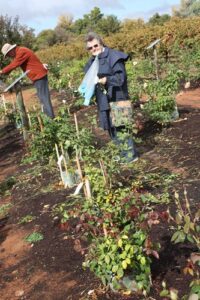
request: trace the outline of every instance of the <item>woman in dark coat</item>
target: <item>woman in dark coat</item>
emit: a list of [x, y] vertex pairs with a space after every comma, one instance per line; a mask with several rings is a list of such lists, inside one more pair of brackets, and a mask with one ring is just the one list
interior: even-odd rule
[[113, 141], [118, 145], [126, 144], [123, 151], [121, 152], [120, 162], [131, 162], [137, 160], [138, 156], [132, 137], [125, 135], [127, 137], [122, 140], [121, 136], [121, 132], [125, 130], [125, 126], [115, 127], [113, 125], [110, 116], [110, 109], [109, 102], [114, 102], [116, 101], [128, 99], [127, 77], [125, 67], [125, 63], [129, 57], [124, 53], [104, 46], [102, 39], [95, 33], [92, 32], [87, 35], [86, 40], [86, 45], [87, 49], [92, 55], [85, 67], [85, 73], [89, 69], [94, 60], [97, 55], [99, 62], [98, 79], [98, 83], [96, 84], [95, 93], [97, 103], [100, 125], [104, 130], [108, 130], [110, 136]]

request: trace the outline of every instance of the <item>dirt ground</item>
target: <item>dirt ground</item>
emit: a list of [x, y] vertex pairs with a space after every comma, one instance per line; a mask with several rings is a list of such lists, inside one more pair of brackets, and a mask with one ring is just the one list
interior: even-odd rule
[[[123, 296], [105, 289], [94, 275], [88, 271], [83, 271], [82, 266], [83, 258], [75, 247], [76, 233], [67, 231], [52, 214], [52, 209], [57, 203], [61, 203], [70, 196], [70, 190], [62, 188], [59, 184], [58, 170], [50, 170], [37, 167], [37, 174], [30, 175], [31, 164], [26, 166], [19, 164], [25, 152], [24, 144], [20, 132], [9, 125], [0, 127], [0, 183], [12, 176], [18, 176], [21, 183], [13, 187], [11, 194], [1, 197], [0, 204], [10, 204], [10, 209], [8, 215], [0, 221], [0, 299], [5, 300], [23, 299], [38, 300], [82, 300], [93, 299], [102, 300], [107, 299], [118, 300], [133, 299], [131, 300], [143, 299], [143, 296]], [[200, 178], [200, 162], [199, 158], [200, 138], [199, 132], [200, 118], [200, 89], [183, 91], [177, 95], [177, 102], [181, 117], [169, 127], [164, 129], [161, 134], [162, 142], [157, 142], [156, 137], [159, 133], [144, 127], [139, 134], [146, 135], [148, 143], [140, 146], [141, 159], [148, 159], [156, 167], [162, 166], [182, 176], [182, 186], [177, 187], [180, 193], [186, 188], [193, 209], [199, 208]], [[156, 239], [161, 240], [160, 260], [155, 260], [152, 265], [153, 288], [149, 299], [160, 300], [161, 281], [165, 280], [169, 286], [178, 289], [182, 295], [188, 292], [187, 282], [192, 278], [188, 275], [183, 277], [183, 270], [186, 260], [194, 249], [187, 245], [169, 245], [170, 236], [162, 222], [152, 233]], [[29, 244], [23, 239], [33, 231], [41, 232], [45, 238], [39, 242], [34, 244]], [[26, 107], [37, 104], [36, 92], [32, 89], [23, 93]], [[31, 223], [19, 224], [22, 217], [28, 215], [35, 217]], [[57, 100], [53, 98], [53, 105], [57, 106]], [[12, 100], [13, 95], [7, 97]]]

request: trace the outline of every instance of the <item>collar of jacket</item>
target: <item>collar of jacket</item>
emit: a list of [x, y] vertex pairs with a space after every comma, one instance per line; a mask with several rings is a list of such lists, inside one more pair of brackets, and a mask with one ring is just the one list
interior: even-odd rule
[[99, 59], [104, 58], [108, 56], [109, 49], [106, 47], [104, 47], [104, 51], [99, 54], [98, 57]]
[[[99, 54], [98, 57], [99, 59], [104, 58], [108, 56], [109, 48], [105, 47], [104, 46], [104, 51]], [[93, 62], [96, 56], [92, 56], [90, 60], [92, 61], [90, 62]]]

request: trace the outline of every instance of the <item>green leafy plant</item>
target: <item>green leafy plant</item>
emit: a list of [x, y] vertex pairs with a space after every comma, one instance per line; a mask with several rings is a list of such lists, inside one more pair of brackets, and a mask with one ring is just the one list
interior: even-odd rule
[[[98, 181], [104, 188], [99, 191], [97, 185], [93, 185], [95, 198], [91, 198], [83, 201], [81, 206], [79, 201], [78, 205], [69, 209], [66, 213], [62, 212], [68, 221], [71, 218], [80, 218], [76, 227], [77, 232], [80, 232], [88, 237], [90, 242], [89, 250], [85, 258], [84, 267], [88, 267], [99, 277], [105, 285], [109, 285], [112, 289], [116, 290], [141, 291], [145, 294], [148, 292], [151, 284], [150, 275], [150, 268], [151, 260], [149, 255], [153, 255], [158, 258], [157, 248], [150, 240], [148, 236], [148, 223], [150, 215], [145, 210], [140, 207], [129, 188], [122, 187], [117, 189], [105, 189], [105, 183], [100, 180], [101, 174], [97, 174]], [[139, 228], [143, 224], [144, 229]]]
[[34, 232], [25, 237], [25, 241], [29, 243], [35, 243], [44, 239], [43, 233], [42, 235], [40, 232]]
[[190, 285], [191, 291], [190, 289], [190, 294], [195, 294], [199, 299], [200, 297], [200, 279], [196, 279], [196, 280], [191, 281]]
[[145, 113], [150, 119], [159, 123], [163, 124], [168, 123], [172, 121], [172, 115], [175, 109], [175, 98], [172, 96], [161, 96], [163, 95], [159, 96], [154, 100], [150, 100], [145, 104], [143, 109]]
[[36, 219], [36, 217], [31, 215], [27, 215], [21, 218], [20, 219], [18, 223], [20, 224], [24, 224], [29, 223]]
[[175, 231], [171, 239], [172, 242], [177, 243], [183, 242], [187, 240], [188, 241], [194, 245], [199, 249], [200, 249], [200, 228], [199, 224], [200, 216], [200, 210], [196, 210], [193, 214], [190, 207], [190, 204], [187, 197], [187, 192], [185, 188], [184, 189], [184, 206], [181, 202], [179, 198], [179, 194], [175, 192], [175, 200], [177, 208], [177, 212], [175, 217], [170, 217], [174, 224], [173, 228]]
[[83, 264], [84, 267], [88, 267], [99, 277], [105, 285], [110, 285], [111, 288], [115, 290], [122, 289], [129, 290], [132, 292], [142, 290], [145, 294], [149, 291], [150, 285], [150, 258], [144, 253], [145, 243], [147, 237], [145, 233], [141, 231], [141, 230], [131, 234], [131, 225], [125, 228], [117, 237], [106, 236], [101, 238], [95, 239], [90, 248], [89, 252], [86, 256], [86, 260]]
[[6, 203], [8, 204], [4, 204], [0, 206], [0, 218], [1, 218], [5, 217], [8, 213], [9, 209], [13, 206], [12, 205], [11, 203]]
[[30, 131], [30, 140], [28, 145], [29, 147], [30, 155], [33, 160], [39, 160], [46, 164], [50, 159], [56, 157], [55, 152], [55, 144], [62, 144], [64, 149], [68, 151], [70, 157], [74, 157], [77, 149], [84, 154], [84, 152], [90, 152], [90, 149], [92, 149], [92, 135], [91, 130], [84, 128], [80, 128], [77, 136], [76, 128], [74, 122], [68, 112], [67, 107], [61, 107], [56, 118], [53, 120], [47, 117], [43, 114], [41, 114], [41, 120], [42, 126], [38, 121], [36, 115], [33, 114], [31, 119], [32, 125]]
[[16, 182], [16, 178], [12, 176], [10, 177], [4, 181], [0, 183], [0, 195], [7, 195], [12, 187], [13, 187]]
[[180, 299], [178, 297], [178, 291], [176, 289], [172, 288], [167, 288], [166, 282], [163, 281], [162, 283], [162, 287], [163, 289], [160, 293], [160, 297], [161, 297], [165, 299], [176, 300]]
[[159, 80], [146, 83], [145, 92], [149, 97], [148, 102], [145, 104], [143, 109], [145, 114], [152, 120], [157, 122], [163, 124], [171, 122], [173, 118], [177, 118], [178, 114], [177, 108], [176, 106], [175, 95], [178, 90], [180, 80], [183, 76], [183, 72], [172, 65], [168, 65], [167, 73], [163, 78]]
[[[186, 241], [192, 244], [196, 249], [200, 250], [200, 227], [199, 223], [200, 217], [200, 210], [192, 212], [189, 200], [188, 201], [186, 188], [184, 186], [184, 201], [179, 200], [179, 194], [175, 192], [175, 201], [177, 209], [175, 217], [170, 216], [170, 219], [174, 224], [173, 228], [174, 232], [170, 240], [174, 243], [182, 243]], [[187, 264], [183, 271], [185, 275], [189, 274], [193, 276], [193, 280], [189, 283], [190, 291], [191, 298], [195, 297], [195, 299], [200, 297], [200, 288], [199, 271], [197, 265], [200, 266], [200, 253], [194, 252], [187, 261]], [[187, 294], [183, 299], [191, 299]]]

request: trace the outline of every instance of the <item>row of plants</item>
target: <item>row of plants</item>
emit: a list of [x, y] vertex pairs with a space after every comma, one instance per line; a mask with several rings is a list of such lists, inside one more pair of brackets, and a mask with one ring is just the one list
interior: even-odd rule
[[[100, 149], [96, 149], [86, 155], [82, 155], [82, 162], [84, 166], [84, 172], [90, 183], [92, 193], [92, 197], [86, 198], [82, 196], [74, 199], [72, 202], [63, 203], [55, 207], [54, 214], [58, 215], [62, 218], [62, 222], [69, 228], [76, 220], [75, 227], [77, 237], [75, 242], [79, 247], [78, 251], [85, 255], [84, 269], [88, 267], [102, 280], [102, 283], [114, 290], [121, 290], [128, 293], [135, 292], [143, 293], [145, 295], [149, 292], [151, 284], [151, 255], [159, 257], [158, 251], [159, 246], [154, 244], [149, 237], [149, 233], [153, 219], [153, 215], [151, 205], [169, 201], [165, 190], [165, 198], [161, 196], [158, 198], [147, 192], [144, 194], [144, 189], [142, 193], [137, 192], [152, 179], [150, 175], [146, 178], [141, 178], [140, 172], [134, 170], [139, 174], [128, 183], [125, 183], [125, 179], [122, 175], [122, 171], [115, 159], [121, 149], [117, 149], [114, 144], [110, 143]], [[90, 244], [86, 248], [81, 245], [85, 237]], [[165, 219], [165, 213], [159, 215]]]
[[[55, 120], [50, 120], [43, 115], [40, 115], [42, 122], [42, 129], [35, 113], [31, 114], [31, 124], [28, 156], [25, 161], [35, 160], [43, 162], [55, 161], [55, 143], [63, 145], [70, 155], [69, 166], [74, 169], [75, 156], [77, 148], [81, 154], [81, 164], [84, 171], [84, 177], [89, 179], [92, 193], [92, 197], [86, 198], [82, 194], [55, 207], [53, 213], [60, 216], [63, 224], [68, 224], [68, 228], [75, 230], [76, 234], [75, 245], [79, 252], [86, 256], [82, 267], [91, 269], [101, 280], [114, 291], [118, 290], [126, 294], [135, 293], [147, 296], [152, 286], [151, 271], [152, 257], [159, 259], [160, 244], [154, 242], [150, 236], [152, 227], [162, 222], [170, 222], [172, 231], [172, 242], [184, 242], [186, 238], [193, 244], [199, 248], [198, 231], [199, 211], [193, 219], [190, 211], [186, 211], [177, 204], [177, 216], [172, 216], [167, 209], [169, 202], [179, 197], [172, 198], [170, 191], [173, 183], [177, 178], [174, 174], [170, 174], [162, 170], [145, 174], [146, 162], [137, 163], [134, 167], [131, 177], [128, 182], [123, 175], [123, 168], [119, 167], [115, 159], [121, 149], [110, 143], [99, 149], [96, 148], [92, 131], [87, 132], [84, 128], [79, 128], [79, 135], [77, 139], [77, 133], [73, 119], [73, 115], [68, 114], [65, 105], [59, 112]], [[185, 272], [193, 272], [194, 279], [191, 283], [191, 292], [198, 294], [198, 273], [194, 264], [186, 267]], [[177, 298], [171, 298], [170, 290], [163, 283], [163, 289], [160, 296], [178, 300], [178, 291], [176, 292]], [[162, 204], [166, 207], [163, 211], [157, 211], [157, 207]], [[85, 246], [85, 238], [89, 244]], [[88, 128], [92, 129], [92, 123]]]

